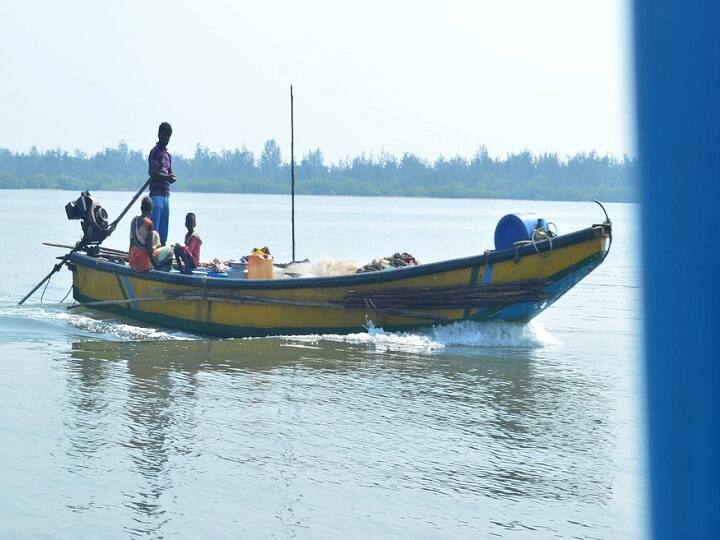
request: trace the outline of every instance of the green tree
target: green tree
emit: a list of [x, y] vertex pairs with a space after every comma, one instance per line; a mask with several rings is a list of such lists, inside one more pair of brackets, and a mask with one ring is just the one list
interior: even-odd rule
[[273, 139], [272, 139], [265, 142], [260, 159], [260, 169], [264, 177], [269, 180], [272, 180], [277, 178], [282, 163], [281, 156], [281, 151], [277, 142]]

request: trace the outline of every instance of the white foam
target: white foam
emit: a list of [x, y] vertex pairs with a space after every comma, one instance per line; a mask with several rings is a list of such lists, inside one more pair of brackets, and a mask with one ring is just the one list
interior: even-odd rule
[[[522, 325], [500, 321], [494, 322], [482, 322], [464, 321], [412, 332], [388, 332], [368, 321], [367, 332], [348, 334], [319, 334], [278, 336], [284, 341], [317, 345], [321, 342], [339, 342], [365, 346], [379, 352], [388, 351], [399, 351], [429, 354], [447, 347], [480, 347], [541, 348], [561, 343], [538, 322]], [[23, 306], [0, 306], [0, 317], [22, 318], [68, 326], [92, 334], [102, 335], [110, 339], [119, 339], [139, 341], [160, 340], [182, 340], [195, 339], [192, 335], [176, 332], [168, 332], [149, 327], [136, 326], [112, 319], [94, 318], [66, 310], [66, 306], [61, 304], [35, 304]]]
[[315, 344], [325, 341], [364, 345], [380, 352], [388, 350], [423, 353], [431, 353], [449, 347], [485, 347], [540, 348], [561, 343], [545, 329], [540, 323], [534, 322], [524, 325], [500, 321], [494, 322], [483, 322], [463, 321], [444, 326], [440, 326], [414, 332], [388, 332], [369, 323], [366, 333], [357, 333], [345, 335], [335, 334], [289, 335], [279, 337], [288, 341]]
[[520, 324], [501, 321], [483, 322], [463, 321], [449, 325], [432, 328], [432, 334], [434, 339], [446, 346], [502, 347], [540, 348], [560, 344], [559, 340], [552, 335], [538, 322], [531, 322], [527, 324]]
[[54, 323], [57, 323], [62, 326], [67, 326], [93, 334], [99, 334], [112, 339], [118, 339], [138, 341], [161, 340], [181, 340], [194, 339], [190, 336], [180, 333], [170, 333], [149, 327], [142, 327], [124, 323], [111, 319], [98, 319], [67, 311], [65, 305], [57, 304], [44, 304], [32, 306], [13, 306], [0, 308], [0, 318], [7, 317]]

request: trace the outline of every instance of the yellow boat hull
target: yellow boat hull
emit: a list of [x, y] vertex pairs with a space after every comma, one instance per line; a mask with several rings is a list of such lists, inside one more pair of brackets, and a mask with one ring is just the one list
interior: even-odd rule
[[[610, 227], [605, 224], [555, 238], [506, 250], [489, 252], [483, 255], [387, 271], [336, 277], [265, 280], [249, 280], [190, 276], [155, 271], [136, 273], [126, 266], [81, 254], [74, 254], [69, 261], [73, 275], [73, 295], [77, 301], [92, 307], [153, 324], [190, 332], [222, 337], [236, 337], [320, 333], [348, 333], [361, 331], [371, 322], [388, 330], [403, 330], [435, 324], [446, 324], [464, 320], [501, 320], [527, 322], [560, 297], [602, 262], [607, 252]], [[479, 291], [483, 286], [519, 283], [538, 279], [542, 284], [542, 298], [518, 302], [491, 301], [458, 303], [446, 306], [436, 298], [446, 291]], [[408, 302], [420, 291], [433, 296], [433, 303], [420, 309], [379, 309], [371, 299], [388, 292], [401, 294], [407, 290]], [[370, 298], [362, 306], [346, 307], [348, 294]]]

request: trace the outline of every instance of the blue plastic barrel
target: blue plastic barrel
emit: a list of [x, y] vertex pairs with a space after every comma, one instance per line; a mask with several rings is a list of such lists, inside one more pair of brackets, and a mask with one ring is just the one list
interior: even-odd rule
[[545, 219], [533, 213], [523, 213], [519, 214], [508, 214], [501, 218], [496, 227], [494, 236], [495, 248], [497, 250], [511, 248], [515, 242], [526, 240], [531, 240], [533, 231], [538, 228], [547, 230]]

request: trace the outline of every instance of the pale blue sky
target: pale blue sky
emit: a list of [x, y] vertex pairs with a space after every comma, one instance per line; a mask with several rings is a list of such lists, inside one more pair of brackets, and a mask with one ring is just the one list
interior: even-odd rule
[[0, 146], [26, 152], [32, 145], [93, 152], [125, 140], [131, 148], [151, 149], [159, 121], [169, 120], [175, 129], [171, 150], [191, 155], [197, 141], [213, 150], [246, 146], [258, 155], [266, 138], [277, 138], [286, 158], [289, 150], [289, 84], [295, 87], [296, 156], [318, 146], [331, 161], [364, 152], [413, 152], [424, 157], [471, 155], [483, 143], [494, 156], [528, 148], [535, 152], [554, 151], [563, 156], [580, 151], [633, 153], [628, 4], [619, 0], [503, 1], [271, 1], [206, 0], [201, 2], [110, 0], [49, 2], [0, 0]]

